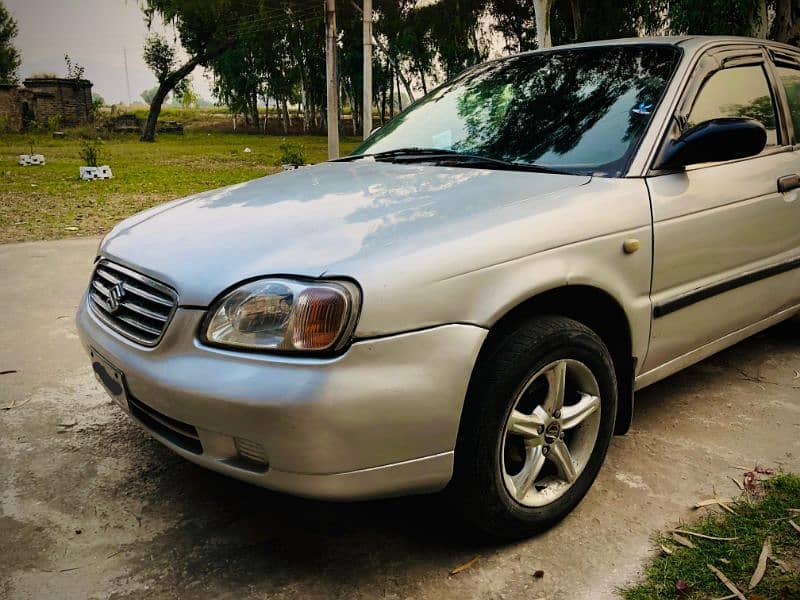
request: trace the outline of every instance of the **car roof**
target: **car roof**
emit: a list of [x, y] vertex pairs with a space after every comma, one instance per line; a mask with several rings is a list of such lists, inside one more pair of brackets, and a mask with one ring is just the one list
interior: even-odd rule
[[683, 35], [679, 36], [651, 36], [602, 40], [557, 46], [551, 49], [566, 49], [590, 47], [622, 45], [638, 45], [647, 44], [680, 46], [690, 53], [704, 48], [708, 46], [723, 44], [749, 44], [766, 45], [796, 52], [800, 52], [797, 47], [771, 40], [738, 36]]

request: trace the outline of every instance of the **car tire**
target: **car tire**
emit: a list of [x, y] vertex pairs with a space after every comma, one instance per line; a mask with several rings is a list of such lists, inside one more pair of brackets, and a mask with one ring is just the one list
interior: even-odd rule
[[[452, 504], [469, 522], [490, 536], [509, 539], [524, 538], [553, 526], [577, 506], [595, 479], [602, 465], [613, 433], [617, 404], [617, 383], [612, 360], [608, 350], [597, 334], [577, 321], [559, 316], [541, 316], [524, 321], [518, 326], [489, 340], [474, 370], [462, 415], [455, 455], [454, 475], [447, 492]], [[563, 406], [558, 410], [559, 393]]]

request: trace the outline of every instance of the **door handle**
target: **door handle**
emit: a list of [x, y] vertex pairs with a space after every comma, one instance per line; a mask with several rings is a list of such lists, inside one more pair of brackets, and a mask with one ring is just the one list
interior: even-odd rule
[[782, 193], [785, 193], [794, 189], [800, 188], [800, 175], [796, 174], [791, 174], [779, 178], [777, 183], [778, 191]]

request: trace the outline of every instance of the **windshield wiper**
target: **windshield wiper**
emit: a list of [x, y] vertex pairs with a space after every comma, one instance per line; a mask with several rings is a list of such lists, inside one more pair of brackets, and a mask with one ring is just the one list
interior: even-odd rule
[[376, 154], [372, 157], [376, 160], [386, 160], [405, 163], [418, 162], [432, 162], [445, 166], [451, 165], [460, 167], [485, 168], [497, 170], [522, 171], [556, 174], [574, 174], [569, 172], [531, 163], [512, 162], [494, 158], [449, 150], [421, 148], [404, 148]]
[[396, 157], [415, 156], [423, 156], [451, 154], [457, 154], [457, 152], [445, 149], [414, 147], [407, 147], [398, 149], [380, 152], [372, 154], [364, 154], [352, 155], [332, 160], [331, 162], [347, 162], [367, 158], [372, 158], [376, 160], [388, 160]]
[[376, 160], [385, 159], [389, 159], [397, 157], [420, 156], [445, 155], [455, 155], [460, 153], [452, 150], [437, 148], [413, 147], [406, 147], [377, 153], [372, 155]]
[[575, 174], [565, 170], [560, 170], [532, 163], [523, 163], [507, 161], [499, 159], [451, 150], [438, 148], [407, 147], [371, 154], [353, 155], [337, 160], [342, 162], [357, 160], [363, 158], [371, 158], [377, 161], [382, 161], [403, 163], [426, 162], [434, 162], [439, 165], [446, 166], [450, 165], [471, 168], [484, 168], [498, 170], [521, 171], [557, 174]]

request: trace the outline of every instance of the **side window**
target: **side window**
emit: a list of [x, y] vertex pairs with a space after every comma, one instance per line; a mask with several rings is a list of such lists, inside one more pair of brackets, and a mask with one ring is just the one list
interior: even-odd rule
[[689, 116], [687, 129], [711, 119], [725, 117], [749, 117], [762, 122], [767, 130], [767, 146], [777, 146], [776, 119], [774, 104], [766, 76], [761, 66], [745, 66], [725, 69], [714, 73], [704, 84], [696, 99]]
[[800, 69], [785, 67], [777, 67], [778, 73], [787, 95], [788, 103], [795, 132], [795, 138], [800, 138]]

